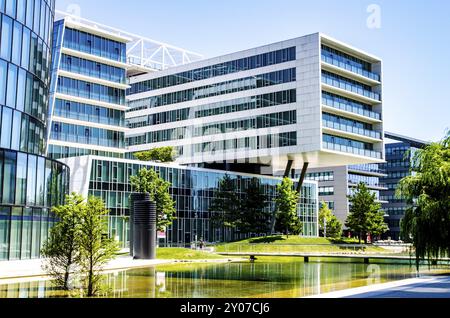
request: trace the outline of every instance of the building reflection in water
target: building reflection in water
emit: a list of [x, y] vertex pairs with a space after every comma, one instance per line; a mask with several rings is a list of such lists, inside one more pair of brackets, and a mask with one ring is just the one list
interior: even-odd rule
[[[99, 297], [118, 298], [134, 297], [139, 298], [161, 298], [165, 297], [188, 298], [206, 297], [210, 298], [245, 297], [300, 297], [389, 281], [408, 278], [416, 276], [415, 268], [408, 265], [345, 263], [336, 263], [320, 262], [304, 263], [299, 261], [289, 262], [280, 259], [280, 262], [246, 262], [222, 264], [188, 264], [159, 267], [153, 267], [111, 272], [105, 275], [105, 290]], [[49, 280], [36, 280], [27, 282], [19, 282], [0, 286], [0, 298], [32, 298], [55, 297], [79, 297], [79, 293], [74, 292], [68, 295], [54, 287]]]

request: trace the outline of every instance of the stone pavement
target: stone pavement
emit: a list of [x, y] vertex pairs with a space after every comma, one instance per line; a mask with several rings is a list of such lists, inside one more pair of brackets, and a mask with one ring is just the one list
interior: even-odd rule
[[408, 279], [404, 280], [381, 284], [367, 286], [339, 291], [312, 296], [307, 298], [450, 298], [450, 276], [424, 276], [424, 277]]

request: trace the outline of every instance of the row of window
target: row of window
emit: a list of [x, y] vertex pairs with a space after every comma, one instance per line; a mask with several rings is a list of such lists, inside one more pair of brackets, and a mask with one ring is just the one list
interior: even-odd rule
[[398, 167], [409, 168], [411, 167], [411, 162], [408, 160], [402, 160], [396, 159], [394, 160], [389, 160], [387, 163], [383, 164], [383, 167], [386, 168], [394, 168]]
[[268, 73], [260, 74], [255, 76], [228, 81], [176, 92], [160, 95], [150, 97], [136, 101], [132, 101], [129, 106], [134, 109], [136, 104], [141, 107], [144, 104], [148, 105], [147, 108], [150, 108], [179, 103], [194, 100], [227, 94], [275, 85], [296, 81], [296, 69], [294, 68]]
[[126, 71], [125, 69], [112, 66], [80, 58], [62, 54], [60, 64], [60, 69], [66, 71], [75, 73], [106, 80], [119, 83], [126, 84]]
[[[349, 119], [339, 116], [327, 113], [323, 113], [323, 126], [328, 128], [335, 129], [365, 136], [377, 139], [381, 139], [381, 133], [376, 131], [371, 130], [372, 125]], [[369, 129], [362, 127], [370, 127]]]
[[369, 186], [380, 186], [379, 178], [378, 177], [366, 176], [349, 173], [348, 176], [348, 182], [354, 184], [364, 183], [365, 184]]
[[1, 21], [0, 25], [1, 29], [0, 31], [1, 37], [0, 57], [6, 61], [10, 61], [16, 65], [20, 66], [39, 77], [47, 87], [49, 78], [51, 55], [50, 50], [47, 44], [35, 34], [18, 22], [5, 15], [0, 15]]
[[[310, 180], [319, 181], [334, 181], [334, 173], [333, 171], [330, 171], [326, 172], [319, 172], [307, 173], [306, 178], [306, 179]], [[296, 177], [297, 179], [297, 176]]]
[[0, 105], [5, 105], [9, 107], [28, 114], [43, 122], [45, 122], [47, 115], [48, 92], [46, 86], [36, 77], [13, 64], [0, 59]]
[[54, 116], [59, 116], [61, 117], [90, 122], [108, 125], [120, 126], [124, 126], [125, 122], [125, 115], [123, 111], [86, 104], [58, 99], [55, 99]]
[[294, 60], [296, 59], [296, 51], [295, 47], [289, 48], [231, 61], [213, 65], [176, 74], [139, 82], [131, 85], [131, 87], [126, 94], [135, 94], [187, 83], [233, 73], [272, 65]]
[[0, 0], [0, 12], [7, 14], [10, 17], [18, 21], [39, 36], [45, 43], [50, 43], [52, 29], [54, 5], [54, 1], [49, 2], [45, 0]]
[[322, 59], [326, 62], [348, 70], [353, 72], [378, 81], [380, 80], [380, 75], [372, 72], [371, 63], [365, 61], [350, 55], [329, 47], [325, 45], [322, 45]]
[[388, 175], [385, 179], [403, 178], [411, 175], [411, 172], [407, 171], [388, 171]]
[[334, 195], [334, 187], [330, 186], [327, 186], [323, 187], [319, 187], [318, 190], [319, 196], [325, 196]]
[[64, 47], [75, 50], [90, 54], [125, 63], [126, 61], [126, 44], [99, 36], [66, 27], [64, 33]]
[[78, 148], [63, 146], [53, 145], [49, 145], [48, 150], [48, 156], [56, 160], [59, 159], [73, 157], [77, 157], [90, 155], [114, 158], [122, 158], [125, 156], [121, 153], [101, 151], [82, 148]]
[[404, 207], [395, 207], [393, 208], [386, 208], [384, 209], [386, 213], [390, 216], [398, 215], [403, 216], [405, 214], [406, 210], [406, 208]]
[[382, 169], [380, 164], [361, 164], [357, 165], [350, 165], [349, 168], [350, 169], [362, 171], [372, 172], [377, 173], [383, 173], [387, 172], [383, 169]]
[[[223, 122], [214, 124], [208, 124], [201, 126], [179, 127], [171, 129], [150, 132], [146, 134], [146, 143], [151, 143], [183, 139], [191, 137], [195, 137], [235, 132], [247, 130], [288, 125], [296, 123], [296, 110], [285, 112], [268, 114], [240, 120]], [[130, 142], [135, 142], [132, 138]], [[133, 143], [131, 144], [135, 145], [137, 144]]]
[[191, 108], [185, 108], [134, 118], [128, 120], [128, 128], [135, 128], [150, 125], [154, 125], [190, 119], [190, 113], [195, 111], [195, 118], [199, 118], [237, 112], [261, 108], [270, 107], [278, 105], [287, 104], [296, 102], [296, 91], [295, 89], [254, 96], [237, 99], [229, 100], [221, 102], [209, 104]]
[[78, 97], [100, 101], [115, 104], [121, 105], [125, 105], [125, 90], [79, 80], [60, 76], [58, 78], [58, 84], [57, 91], [60, 93]]
[[395, 194], [393, 195], [384, 195], [380, 196], [380, 200], [384, 201], [388, 201], [390, 203], [406, 203], [406, 199], [401, 197], [398, 198]]
[[391, 146], [387, 145], [386, 148], [386, 154], [393, 155], [402, 155], [402, 156], [412, 148], [409, 146]]
[[122, 132], [114, 131], [98, 128], [69, 124], [65, 123], [53, 122], [52, 126], [51, 139], [63, 141], [108, 147], [123, 148], [124, 146], [124, 133]]
[[329, 85], [346, 90], [362, 95], [375, 100], [381, 101], [381, 96], [379, 93], [373, 92], [371, 87], [351, 79], [323, 70], [322, 71], [322, 82]]
[[26, 152], [41, 155], [45, 152], [45, 127], [43, 123], [23, 113], [11, 109], [7, 107], [0, 107], [0, 120], [1, 124], [0, 147], [3, 148]]
[[249, 150], [266, 149], [284, 147], [295, 146], [297, 143], [297, 132], [286, 132], [288, 133], [283, 133], [271, 135], [264, 135], [253, 137], [240, 138], [218, 141], [206, 142], [198, 144], [194, 144], [193, 150], [194, 154], [203, 153], [209, 153], [213, 154], [217, 151], [240, 150]]
[[359, 141], [354, 141], [356, 140], [340, 137], [334, 136], [326, 134], [323, 134], [323, 141], [329, 143], [346, 146], [354, 148], [362, 149], [366, 150], [370, 150], [374, 149], [372, 144]]
[[381, 120], [381, 114], [372, 111], [372, 106], [359, 102], [327, 92], [323, 91], [322, 94], [322, 101], [324, 105], [361, 115], [379, 120]]

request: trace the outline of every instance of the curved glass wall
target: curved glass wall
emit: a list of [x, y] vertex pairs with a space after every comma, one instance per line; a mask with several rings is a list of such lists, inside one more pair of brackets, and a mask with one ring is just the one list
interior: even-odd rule
[[0, 183], [0, 261], [36, 258], [40, 256], [40, 249], [48, 234], [48, 230], [55, 220], [50, 210], [52, 206], [63, 203], [65, 195], [68, 191], [69, 168], [61, 163], [45, 158], [46, 138], [46, 125], [48, 110], [52, 31], [54, 15], [54, 0], [0, 0]]

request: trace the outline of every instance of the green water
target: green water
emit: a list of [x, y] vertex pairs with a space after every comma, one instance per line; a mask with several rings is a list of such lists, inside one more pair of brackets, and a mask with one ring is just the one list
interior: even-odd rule
[[[172, 297], [179, 298], [226, 298], [230, 297], [259, 298], [296, 298], [339, 290], [391, 281], [417, 277], [416, 267], [405, 264], [371, 264], [340, 262], [318, 262], [304, 263], [302, 259], [296, 258], [274, 258], [266, 259], [262, 258], [253, 263], [247, 261], [243, 262], [219, 264], [183, 264], [158, 266], [121, 271], [117, 271], [106, 274], [104, 284], [107, 289], [99, 296], [113, 298], [119, 297], [150, 298]], [[24, 281], [0, 285], [0, 298], [78, 297], [77, 292], [72, 292], [71, 296], [54, 287], [49, 280], [37, 280], [31, 281]], [[421, 275], [440, 272], [449, 272], [449, 266], [445, 268], [436, 268], [431, 271], [426, 267], [420, 270]]]

